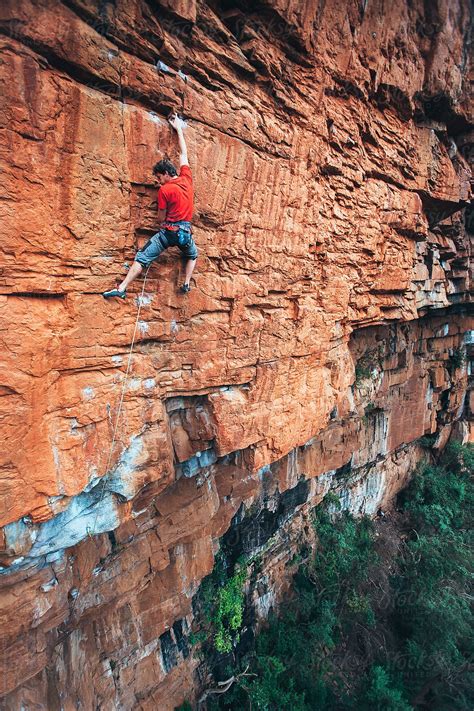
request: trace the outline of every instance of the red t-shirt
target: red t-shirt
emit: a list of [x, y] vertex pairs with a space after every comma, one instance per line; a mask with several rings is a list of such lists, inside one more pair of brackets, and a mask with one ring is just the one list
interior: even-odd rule
[[191, 221], [193, 213], [193, 184], [191, 171], [188, 165], [181, 166], [179, 176], [169, 181], [158, 189], [158, 209], [166, 209], [166, 220], [171, 222], [182, 221]]

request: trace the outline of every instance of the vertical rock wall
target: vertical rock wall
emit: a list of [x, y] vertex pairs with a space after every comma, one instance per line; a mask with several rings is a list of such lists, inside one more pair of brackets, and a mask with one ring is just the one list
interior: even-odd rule
[[[199, 686], [188, 637], [193, 618], [192, 600], [203, 577], [211, 571], [220, 538], [232, 535], [236, 549], [263, 555], [260, 583], [249, 592], [262, 619], [284, 590], [292, 554], [308, 534], [308, 513], [330, 487], [355, 511], [373, 513], [390, 502], [422, 455], [418, 439], [429, 433], [441, 449], [450, 437], [473, 440], [474, 321], [470, 304], [472, 105], [469, 101], [471, 16], [468, 2], [398, 3], [389, 8], [383, 2], [174, 2], [67, 0], [6, 1], [0, 8], [1, 153], [3, 182], [0, 294], [2, 352], [0, 493], [2, 696], [8, 709], [171, 709]], [[105, 303], [100, 293], [121, 276], [139, 246], [156, 230], [156, 186], [150, 169], [161, 156], [177, 157], [177, 144], [165, 120], [171, 108], [188, 118], [187, 137], [196, 190], [195, 236], [200, 252], [194, 289], [187, 298], [177, 293], [184, 266], [171, 249], [150, 270], [142, 297], [139, 282], [125, 303]], [[130, 376], [124, 381], [138, 306], [140, 313]], [[123, 387], [125, 396], [114, 449], [111, 444]]]

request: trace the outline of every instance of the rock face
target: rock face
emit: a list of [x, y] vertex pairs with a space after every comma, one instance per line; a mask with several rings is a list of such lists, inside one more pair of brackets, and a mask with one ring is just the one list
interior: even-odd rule
[[[472, 105], [469, 101], [471, 15], [468, 0], [394, 3], [389, 9], [381, 2], [221, 2], [118, 0], [6, 0], [0, 8], [3, 185], [0, 296], [2, 346], [0, 504], [2, 670], [0, 694], [7, 709], [170, 709], [195, 694], [201, 683], [188, 638], [193, 619], [192, 598], [212, 566], [221, 539], [229, 535], [237, 552], [263, 554], [261, 578], [249, 592], [258, 621], [277, 603], [287, 583], [290, 559], [309, 532], [309, 512], [331, 488], [351, 510], [373, 514], [390, 503], [421, 457], [420, 437], [431, 433], [439, 449], [451, 438], [474, 441], [474, 319], [470, 306], [473, 217], [471, 203]], [[123, 303], [105, 302], [100, 293], [121, 278], [137, 247], [156, 231], [156, 189], [151, 166], [165, 154], [176, 160], [177, 145], [165, 117], [174, 108], [188, 118], [187, 138], [196, 191], [195, 238], [200, 250], [194, 289], [186, 298], [177, 292], [184, 268], [174, 250], [165, 253]]]

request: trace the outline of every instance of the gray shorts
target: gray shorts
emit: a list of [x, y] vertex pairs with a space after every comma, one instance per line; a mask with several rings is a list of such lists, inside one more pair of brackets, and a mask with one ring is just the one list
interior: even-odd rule
[[153, 261], [157, 259], [162, 252], [169, 247], [177, 245], [187, 260], [192, 260], [196, 259], [198, 255], [198, 251], [192, 236], [190, 229], [184, 230], [185, 234], [181, 234], [181, 242], [186, 242], [180, 245], [180, 231], [173, 231], [162, 228], [148, 240], [146, 244], [137, 253], [134, 260], [138, 262], [143, 266], [148, 267]]

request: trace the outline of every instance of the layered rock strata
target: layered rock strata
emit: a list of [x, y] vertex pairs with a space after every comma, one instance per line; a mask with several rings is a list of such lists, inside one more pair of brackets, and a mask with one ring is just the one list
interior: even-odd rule
[[[0, 304], [3, 316], [1, 514], [2, 692], [6, 708], [78, 708], [171, 709], [198, 687], [188, 636], [193, 623], [192, 600], [226, 532], [233, 532], [245, 552], [262, 554], [261, 580], [248, 593], [261, 619], [287, 584], [291, 557], [309, 532], [310, 511], [330, 487], [355, 511], [372, 513], [389, 504], [421, 456], [418, 438], [431, 433], [439, 449], [451, 438], [472, 439], [474, 397], [469, 389], [474, 368], [474, 326], [470, 304], [472, 106], [469, 102], [469, 3], [399, 3], [388, 9], [381, 3], [235, 3], [56, 0], [22, 0], [0, 7], [2, 103], [3, 225]], [[123, 265], [156, 229], [156, 189], [150, 168], [164, 153], [176, 158], [177, 145], [165, 121], [170, 108], [184, 113], [196, 190], [195, 236], [200, 252], [195, 287], [188, 298], [176, 293], [183, 267], [170, 249], [125, 303], [105, 303], [100, 293], [123, 273]], [[140, 312], [129, 377], [125, 378], [138, 307]]]

